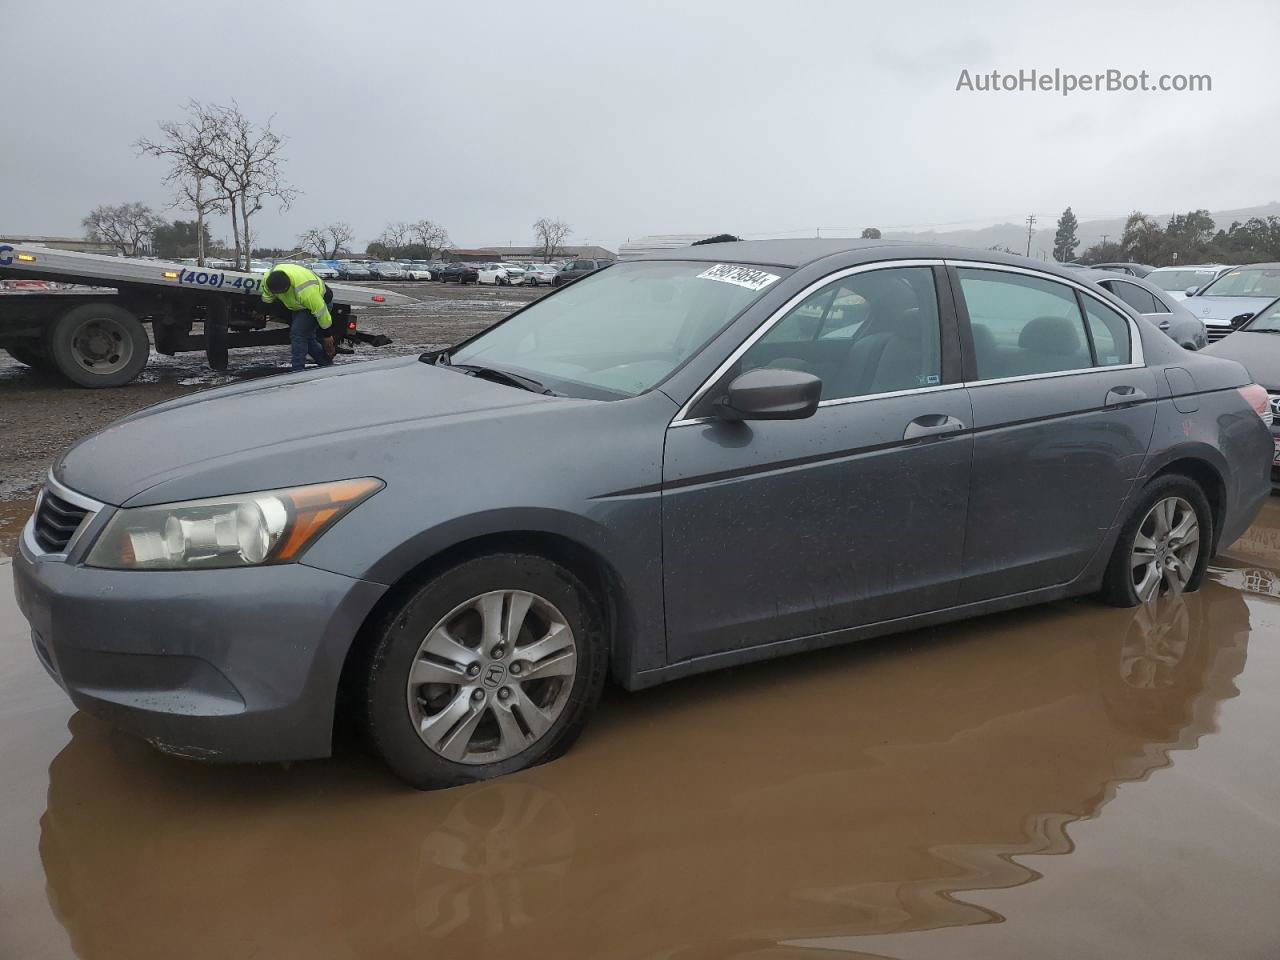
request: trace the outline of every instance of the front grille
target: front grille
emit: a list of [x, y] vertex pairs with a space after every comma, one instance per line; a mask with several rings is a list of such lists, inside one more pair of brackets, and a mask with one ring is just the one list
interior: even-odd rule
[[74, 535], [88, 514], [86, 509], [76, 506], [51, 493], [47, 488], [43, 493], [36, 515], [33, 533], [37, 544], [44, 550], [50, 553], [61, 553], [65, 552]]
[[1215, 342], [1224, 338], [1233, 332], [1233, 328], [1229, 326], [1214, 326], [1206, 325], [1206, 332], [1209, 342]]

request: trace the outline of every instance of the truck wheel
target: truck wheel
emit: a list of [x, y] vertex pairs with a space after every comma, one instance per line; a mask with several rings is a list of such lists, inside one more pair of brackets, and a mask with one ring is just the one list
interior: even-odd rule
[[89, 303], [71, 309], [55, 323], [48, 334], [47, 351], [58, 372], [78, 385], [92, 388], [120, 386], [134, 380], [147, 363], [150, 350], [150, 342], [144, 326], [132, 313], [117, 304], [103, 303]]
[[374, 746], [395, 773], [419, 790], [446, 787], [500, 776], [552, 760], [563, 753], [583, 729], [601, 694], [607, 667], [607, 647], [596, 608], [584, 585], [565, 568], [536, 556], [497, 553], [467, 561], [429, 581], [387, 614], [378, 631], [365, 684], [366, 719]]
[[58, 372], [47, 355], [36, 344], [10, 344], [5, 347], [6, 351], [17, 361], [35, 370], [45, 373], [55, 374]]
[[206, 359], [211, 369], [217, 371], [226, 371], [229, 366], [228, 331], [228, 311], [225, 304], [211, 304], [206, 308], [207, 312], [204, 324], [204, 332]]

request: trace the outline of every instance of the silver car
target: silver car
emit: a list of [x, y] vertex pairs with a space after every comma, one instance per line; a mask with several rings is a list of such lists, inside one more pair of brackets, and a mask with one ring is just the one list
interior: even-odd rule
[[1224, 338], [1280, 296], [1280, 262], [1241, 265], [1231, 269], [1184, 301], [1187, 308], [1205, 321], [1210, 342]]
[[1213, 264], [1190, 264], [1178, 266], [1161, 267], [1154, 270], [1143, 279], [1154, 284], [1170, 295], [1173, 299], [1180, 300], [1192, 295], [1224, 273], [1232, 269], [1231, 265]]
[[1205, 323], [1169, 293], [1147, 279], [1098, 270], [1083, 271], [1082, 276], [1114, 295], [1186, 349], [1195, 350], [1204, 348], [1208, 342]]

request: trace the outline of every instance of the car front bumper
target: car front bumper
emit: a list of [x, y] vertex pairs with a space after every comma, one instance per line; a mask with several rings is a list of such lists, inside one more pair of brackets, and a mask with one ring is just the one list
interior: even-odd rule
[[201, 759], [262, 763], [329, 755], [338, 682], [352, 640], [386, 587], [297, 564], [250, 568], [194, 571], [120, 571], [97, 569], [41, 555], [23, 539], [13, 565], [18, 607], [30, 623], [36, 655], [78, 708], [143, 738], [167, 753]]

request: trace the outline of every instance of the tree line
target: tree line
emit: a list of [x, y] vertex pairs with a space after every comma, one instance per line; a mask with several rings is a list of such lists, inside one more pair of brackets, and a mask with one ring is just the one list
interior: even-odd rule
[[[141, 201], [95, 207], [81, 222], [88, 239], [109, 245], [124, 257], [149, 253], [164, 258], [195, 258], [201, 266], [210, 254], [230, 256], [237, 268], [246, 269], [254, 255], [310, 255], [323, 259], [353, 256], [354, 230], [345, 222], [329, 223], [302, 231], [291, 251], [254, 247], [253, 217], [272, 203], [281, 210], [288, 209], [300, 193], [283, 175], [286, 138], [273, 129], [273, 117], [260, 125], [245, 115], [235, 100], [228, 106], [191, 100], [184, 106], [182, 119], [159, 122], [159, 137], [138, 139], [134, 145], [139, 153], [169, 162], [162, 181], [174, 192], [170, 207], [191, 211], [196, 219], [169, 221]], [[395, 221], [367, 246], [364, 254], [381, 259], [434, 259], [453, 246], [445, 227], [426, 218], [411, 222]], [[559, 256], [572, 228], [559, 218], [540, 218], [532, 227], [544, 263]], [[215, 244], [208, 229], [211, 216], [230, 216], [232, 244]]]
[[1108, 238], [1089, 247], [1076, 258], [1078, 220], [1069, 206], [1058, 220], [1053, 249], [1054, 259], [1063, 262], [1077, 261], [1088, 264], [1111, 262], [1135, 262], [1158, 266], [1212, 262], [1236, 264], [1280, 260], [1280, 218], [1273, 216], [1234, 221], [1225, 229], [1218, 226], [1205, 208], [1171, 216], [1163, 226], [1153, 217], [1136, 210], [1127, 217], [1120, 237], [1115, 240]]

